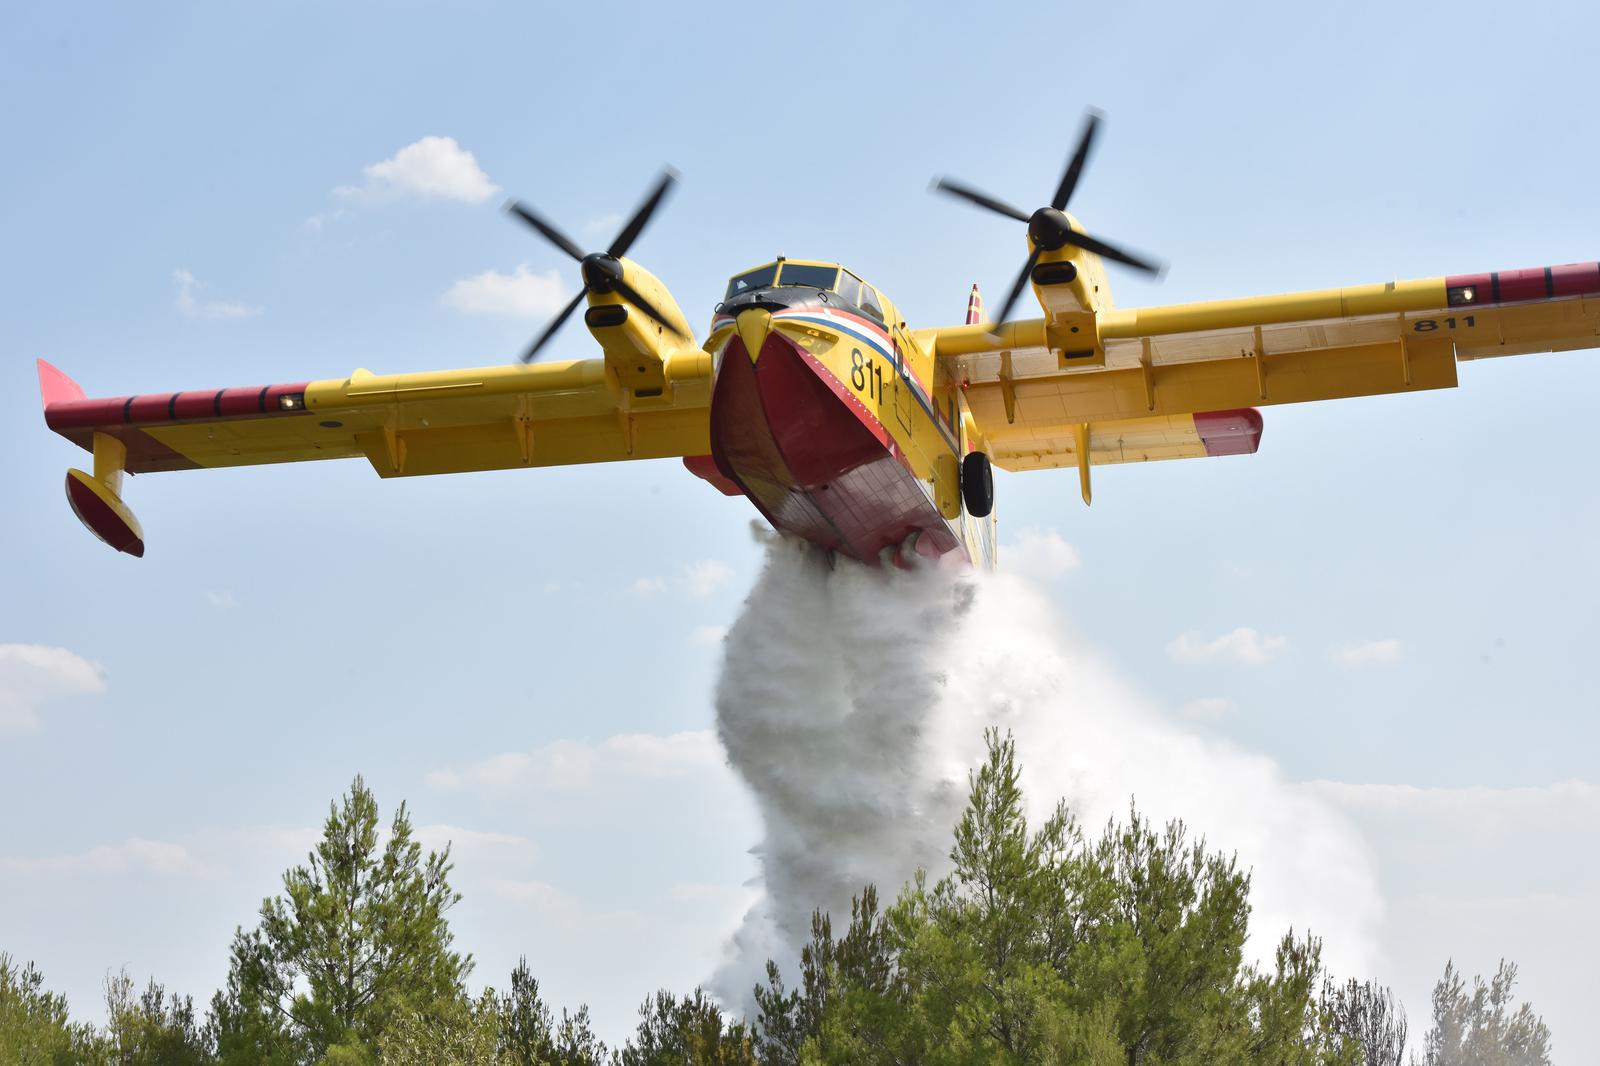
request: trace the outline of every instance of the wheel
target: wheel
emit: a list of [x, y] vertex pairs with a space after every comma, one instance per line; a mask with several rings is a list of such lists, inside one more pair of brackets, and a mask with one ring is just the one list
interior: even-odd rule
[[993, 479], [991, 462], [986, 453], [975, 451], [964, 456], [961, 466], [960, 487], [964, 504], [968, 513], [977, 518], [987, 517], [993, 509], [994, 497]]

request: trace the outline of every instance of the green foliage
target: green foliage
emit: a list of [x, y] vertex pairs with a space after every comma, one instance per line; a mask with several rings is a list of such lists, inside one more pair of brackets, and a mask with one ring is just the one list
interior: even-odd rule
[[593, 1032], [587, 1006], [581, 1006], [574, 1015], [564, 1009], [559, 1023], [554, 1022], [552, 1012], [540, 996], [538, 982], [531, 974], [523, 957], [512, 972], [510, 991], [498, 999], [500, 1046], [507, 1062], [521, 1066], [601, 1066], [608, 1061], [607, 1048]]
[[108, 1060], [122, 1066], [203, 1066], [214, 1061], [211, 1034], [197, 1022], [191, 997], [168, 997], [163, 987], [152, 979], [143, 992], [135, 997], [133, 981], [124, 969], [106, 979], [105, 1003], [108, 1020], [104, 1038]]
[[1326, 981], [1320, 1000], [1323, 1022], [1331, 1047], [1360, 1066], [1404, 1066], [1404, 1052], [1409, 1030], [1405, 1012], [1390, 990], [1374, 983], [1351, 979], [1341, 986]]
[[1122, 1066], [1240, 1061], [1314, 1063], [1345, 1061], [1326, 1041], [1313, 991], [1320, 976], [1319, 945], [1311, 938], [1284, 937], [1270, 971], [1242, 965], [1250, 881], [1232, 859], [1190, 842], [1181, 821], [1157, 829], [1134, 810], [1090, 844], [1063, 805], [1034, 830], [1027, 825], [1012, 739], [990, 733], [987, 760], [972, 776], [969, 804], [955, 832], [951, 874], [931, 887], [919, 876], [882, 915], [870, 889], [854, 903], [849, 931], [835, 943], [826, 917], [814, 917], [812, 942], [802, 954], [802, 987], [787, 992], [774, 966], [758, 993], [762, 1063], [1117, 1063]]
[[427, 1015], [417, 1012], [409, 1012], [396, 1017], [380, 1037], [377, 1061], [381, 1066], [435, 1066], [444, 1062], [461, 1066], [497, 1066], [523, 1061], [539, 1063], [542, 1059], [519, 1060], [502, 1053], [502, 1016], [494, 990], [489, 989], [475, 1001], [462, 1000], [442, 1007]]
[[43, 975], [31, 961], [19, 969], [10, 955], [0, 951], [0, 1062], [22, 1066], [54, 1066], [89, 1061], [98, 1051], [98, 1038], [92, 1028], [70, 1020], [65, 998], [44, 988]]
[[690, 995], [681, 998], [662, 990], [641, 1005], [639, 1025], [633, 1039], [617, 1053], [616, 1066], [757, 1066], [753, 1035], [743, 1022], [727, 1022], [718, 1006], [698, 988]]
[[[954, 833], [950, 874], [931, 886], [920, 872], [885, 910], [871, 884], [854, 900], [844, 935], [836, 936], [830, 915], [816, 911], [794, 989], [770, 961], [753, 1023], [730, 1017], [700, 989], [683, 998], [662, 990], [644, 1002], [632, 1039], [614, 1053], [594, 1034], [587, 1008], [554, 1017], [524, 959], [512, 970], [508, 991], [465, 992], [471, 960], [454, 952], [445, 914], [460, 898], [448, 885], [449, 853], [423, 855], [402, 803], [382, 839], [377, 803], [359, 776], [330, 810], [322, 839], [307, 861], [284, 874], [284, 893], [263, 903], [257, 928], [235, 933], [227, 982], [201, 1026], [189, 998], [170, 997], [154, 980], [139, 994], [125, 971], [107, 979], [105, 1029], [71, 1022], [63, 997], [46, 991], [39, 971], [0, 953], [0, 1064], [126, 1066], [818, 1066], [832, 1063], [936, 1066], [1191, 1066], [1238, 1062], [1307, 1066], [1401, 1066], [1407, 1035], [1406, 1018], [1388, 990], [1368, 982], [1330, 983], [1321, 969], [1319, 941], [1289, 932], [1278, 942], [1270, 967], [1244, 964], [1250, 879], [1231, 858], [1190, 839], [1181, 820], [1158, 827], [1133, 808], [1090, 841], [1063, 804], [1037, 827], [1028, 826], [1012, 738], [990, 732], [986, 761], [971, 774], [969, 803]], [[1503, 962], [1491, 983], [1475, 977], [1471, 992], [1452, 964], [1436, 987], [1422, 1066], [1549, 1066], [1549, 1031], [1527, 1003], [1511, 1008], [1516, 967]]]
[[1425, 1038], [1424, 1066], [1550, 1066], [1550, 1031], [1527, 1002], [1511, 1011], [1512, 997], [1517, 971], [1515, 964], [1502, 960], [1493, 979], [1487, 984], [1477, 975], [1469, 996], [1462, 977], [1450, 961], [1432, 994], [1433, 1025]]
[[284, 875], [284, 895], [263, 902], [259, 927], [235, 934], [227, 989], [214, 1000], [218, 1048], [225, 1063], [364, 1063], [393, 1020], [408, 1015], [442, 1015], [458, 1008], [471, 961], [454, 952], [444, 913], [461, 898], [448, 886], [449, 849], [423, 857], [402, 802], [391, 821], [388, 840], [381, 845], [376, 799], [358, 775], [347, 794], [331, 806], [322, 839], [305, 864]]

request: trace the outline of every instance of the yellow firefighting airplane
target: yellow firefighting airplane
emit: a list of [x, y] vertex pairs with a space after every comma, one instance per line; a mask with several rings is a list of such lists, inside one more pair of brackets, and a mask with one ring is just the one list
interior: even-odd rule
[[[876, 287], [838, 264], [783, 258], [733, 276], [702, 346], [662, 282], [625, 256], [674, 180], [668, 171], [605, 252], [587, 253], [526, 205], [507, 207], [580, 264], [584, 288], [533, 344], [519, 365], [384, 376], [360, 368], [345, 379], [92, 399], [58, 369], [38, 362], [47, 426], [93, 453], [93, 474], [69, 469], [66, 493], [81, 522], [115, 549], [141, 557], [145, 536], [122, 498], [123, 474], [363, 456], [382, 478], [674, 456], [725, 494], [746, 496], [776, 528], [867, 563], [960, 552], [981, 567], [994, 564], [992, 463], [1011, 471], [1075, 466], [1086, 504], [1095, 464], [1254, 453], [1263, 427], [1255, 406], [1454, 387], [1459, 362], [1478, 358], [1600, 346], [1600, 262], [1471, 274], [1251, 298], [1133, 309], [1114, 308], [1103, 265], [1106, 259], [1151, 272], [1157, 265], [1091, 236], [1065, 211], [1099, 126], [1093, 113], [1049, 205], [1029, 213], [948, 179], [936, 188], [1027, 225], [1029, 256], [997, 316], [986, 322], [974, 285], [965, 325], [912, 329]], [[533, 364], [533, 359], [582, 302], [601, 358]], [[1029, 284], [1044, 314], [1039, 319], [1007, 320]]]

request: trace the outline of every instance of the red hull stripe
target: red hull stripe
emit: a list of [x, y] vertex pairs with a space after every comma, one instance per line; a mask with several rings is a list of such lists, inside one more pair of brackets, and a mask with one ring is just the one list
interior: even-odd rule
[[[842, 331], [867, 343], [894, 366], [898, 375], [919, 405], [939, 430], [952, 451], [957, 450], [956, 440], [952, 430], [944, 423], [925, 386], [911, 371], [908, 365], [889, 344], [871, 334], [851, 328], [851, 324], [833, 318], [856, 318], [836, 312], [816, 314], [810, 308], [804, 312], [792, 312], [782, 316], [787, 321], [813, 321]], [[781, 316], [773, 315], [775, 321]]]

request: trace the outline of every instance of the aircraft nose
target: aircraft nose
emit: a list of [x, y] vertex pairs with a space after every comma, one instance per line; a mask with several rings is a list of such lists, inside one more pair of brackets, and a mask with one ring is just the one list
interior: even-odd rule
[[767, 337], [770, 333], [772, 316], [770, 311], [758, 308], [747, 308], [739, 313], [735, 320], [738, 333], [752, 362], [756, 362]]

